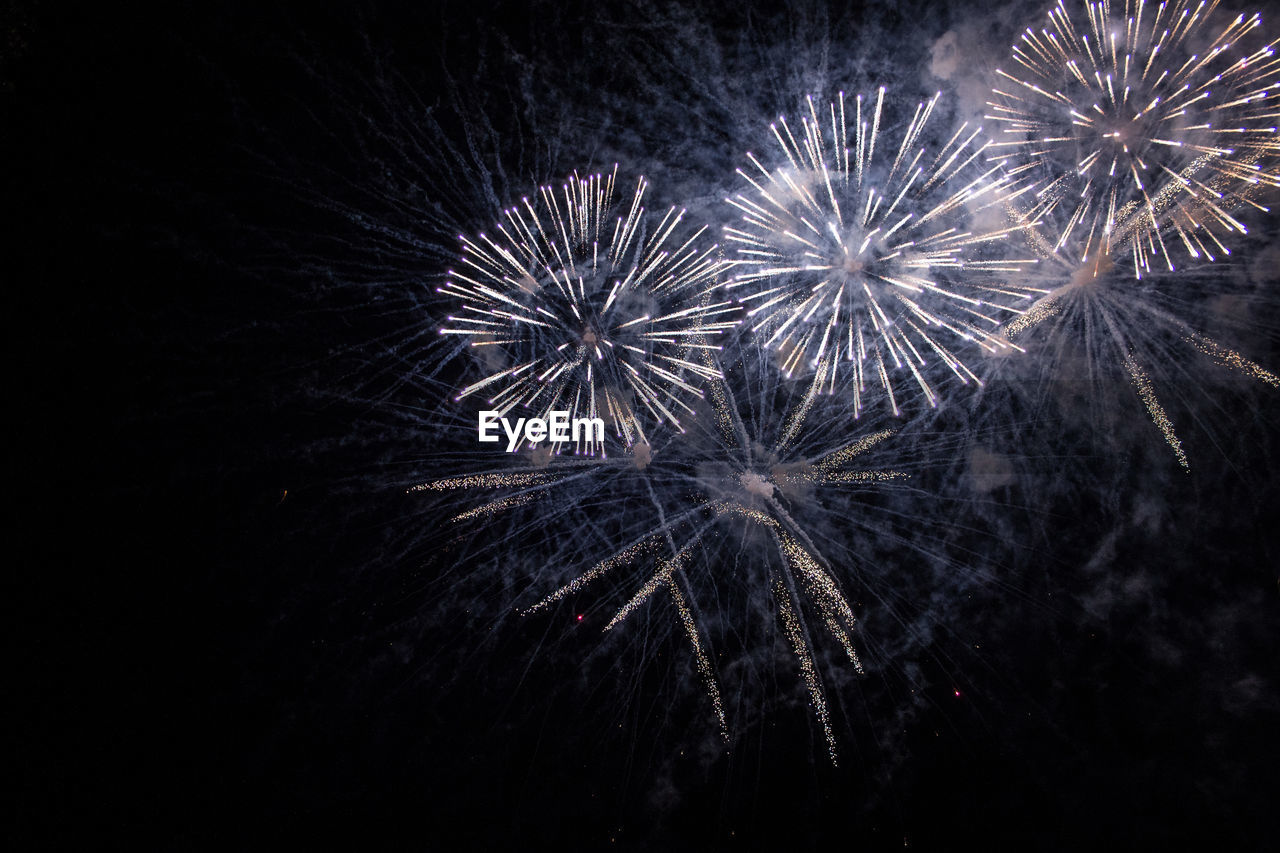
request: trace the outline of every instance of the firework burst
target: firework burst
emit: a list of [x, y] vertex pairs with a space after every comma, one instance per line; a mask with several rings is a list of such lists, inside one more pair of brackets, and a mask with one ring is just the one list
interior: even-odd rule
[[810, 97], [797, 136], [784, 116], [770, 127], [783, 155], [781, 165], [771, 170], [749, 154], [755, 174], [737, 170], [752, 190], [727, 199], [742, 214], [739, 223], [725, 229], [726, 239], [737, 247], [737, 272], [730, 286], [748, 308], [748, 321], [778, 353], [787, 374], [818, 370], [818, 385], [833, 392], [839, 372], [849, 367], [855, 416], [862, 413], [868, 388], [882, 389], [894, 414], [900, 414], [901, 376], [934, 406], [939, 398], [928, 368], [935, 358], [963, 383], [979, 380], [951, 348], [972, 343], [991, 351], [1010, 347], [995, 331], [1030, 302], [1031, 293], [1007, 280], [1032, 262], [996, 257], [992, 249], [1020, 226], [970, 229], [966, 217], [1009, 203], [1008, 184], [998, 168], [978, 169], [984, 144], [979, 129], [964, 125], [932, 154], [921, 144], [939, 96], [918, 105], [896, 148], [887, 148], [881, 132], [885, 90], [881, 87], [871, 105], [858, 95], [850, 105], [842, 92], [821, 117]]
[[[535, 614], [606, 580], [624, 577], [631, 592], [603, 627], [611, 632], [662, 594], [672, 602], [724, 736], [728, 731], [708, 628], [700, 614], [740, 592], [723, 589], [743, 585], [755, 611], [767, 600], [797, 666], [834, 762], [837, 748], [816, 645], [825, 632], [858, 674], [864, 670], [854, 642], [855, 614], [842, 581], [858, 557], [843, 541], [850, 527], [848, 502], [841, 508], [829, 506], [822, 496], [855, 496], [866, 489], [881, 489], [908, 474], [865, 462], [894, 431], [884, 428], [849, 442], [842, 425], [814, 426], [808, 423], [821, 389], [815, 380], [799, 398], [777, 383], [732, 383], [744, 391], [741, 400], [723, 377], [714, 382], [687, 432], [656, 445], [636, 443], [631, 453], [603, 459], [551, 458], [542, 467], [485, 471], [432, 481], [416, 487], [416, 491], [477, 494], [497, 491], [497, 495], [453, 517], [458, 525], [505, 515], [527, 504], [556, 504], [571, 489], [575, 506], [594, 505], [599, 500], [626, 507], [624, 530], [609, 537], [615, 544], [604, 558], [581, 564], [567, 581], [522, 610]], [[739, 371], [773, 370], [757, 351], [758, 363], [738, 365]], [[703, 360], [719, 372], [715, 358]], [[552, 575], [576, 568], [562, 565]]]
[[[731, 302], [712, 300], [722, 265], [715, 245], [702, 244], [703, 228], [689, 236], [680, 230], [685, 211], [672, 208], [654, 225], [642, 205], [648, 183], [641, 177], [624, 212], [612, 219], [617, 166], [611, 175], [575, 176], [557, 191], [542, 186], [538, 208], [527, 199], [505, 211], [496, 236], [462, 237], [462, 267], [451, 271], [442, 292], [460, 300], [460, 312], [451, 316], [440, 334], [467, 336], [490, 373], [461, 390], [460, 398], [483, 392], [494, 409], [503, 414], [520, 405], [544, 415], [552, 410], [568, 410], [574, 418], [604, 418], [626, 446], [646, 439], [646, 427], [665, 421], [679, 429], [700, 384], [716, 374], [692, 354], [713, 346], [708, 339], [733, 326]], [[604, 453], [602, 442], [577, 444], [578, 452]]]
[[1150, 417], [1184, 470], [1191, 466], [1172, 419], [1158, 395], [1153, 377], [1166, 379], [1182, 393], [1190, 389], [1181, 363], [1192, 349], [1240, 375], [1280, 388], [1279, 377], [1200, 331], [1184, 319], [1191, 302], [1204, 294], [1185, 292], [1186, 278], [1169, 274], [1141, 279], [1130, 274], [1123, 261], [1101, 253], [1076, 266], [1068, 262], [1064, 253], [1056, 253], [1049, 240], [1034, 234], [1032, 243], [1046, 260], [1042, 271], [1057, 277], [1058, 283], [1028, 311], [1005, 328], [1005, 333], [1059, 369], [1073, 362], [1083, 365], [1084, 378], [1093, 384], [1110, 368], [1121, 366]]
[[1054, 223], [1056, 250], [1075, 243], [1082, 263], [1094, 255], [1133, 255], [1136, 269], [1149, 270], [1152, 255], [1162, 255], [1169, 270], [1174, 267], [1167, 234], [1193, 258], [1212, 258], [1226, 252], [1224, 237], [1246, 230], [1233, 213], [1264, 187], [1280, 185], [1272, 160], [1280, 147], [1276, 131], [1280, 92], [1274, 84], [1280, 65], [1272, 43], [1241, 49], [1244, 42], [1259, 41], [1260, 15], [1242, 15], [1228, 22], [1215, 15], [1216, 0], [1160, 2], [1083, 2], [1070, 13], [1064, 0], [1058, 0], [1044, 29], [1027, 29], [1013, 47], [1013, 72], [1000, 71], [987, 116], [1003, 128], [992, 150], [994, 161], [1004, 164], [1020, 188], [1035, 188], [1030, 220]]

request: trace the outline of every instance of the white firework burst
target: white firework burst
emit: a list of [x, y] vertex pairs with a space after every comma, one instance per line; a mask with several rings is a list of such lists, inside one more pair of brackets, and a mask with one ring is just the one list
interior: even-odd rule
[[1212, 258], [1227, 251], [1222, 238], [1245, 227], [1232, 212], [1252, 201], [1259, 188], [1280, 185], [1273, 160], [1280, 147], [1275, 121], [1280, 112], [1279, 64], [1273, 42], [1262, 44], [1260, 15], [1240, 15], [1229, 21], [1215, 13], [1218, 0], [1170, 0], [1156, 4], [1135, 0], [1072, 3], [1057, 0], [1044, 29], [1027, 28], [1012, 49], [1013, 72], [1001, 70], [987, 117], [1003, 129], [991, 150], [1022, 188], [1035, 189], [1027, 219], [1051, 223], [1057, 232], [1055, 251], [1073, 242], [1082, 247], [1077, 259], [1083, 263], [1095, 254], [1119, 256], [1131, 252], [1137, 269], [1149, 271], [1151, 257], [1162, 254], [1169, 269], [1174, 267], [1165, 238], [1169, 235], [1193, 258]]
[[[1032, 292], [1009, 281], [1032, 262], [1000, 257], [999, 246], [1012, 231], [999, 216], [1008, 202], [1010, 183], [998, 167], [982, 163], [981, 129], [965, 125], [931, 152], [922, 141], [939, 96], [918, 105], [894, 149], [881, 139], [886, 90], [881, 87], [872, 104], [858, 96], [849, 104], [843, 92], [820, 116], [810, 96], [797, 135], [784, 117], [771, 127], [782, 154], [772, 170], [749, 154], [754, 174], [738, 170], [751, 189], [727, 199], [742, 214], [738, 223], [725, 229], [726, 240], [736, 246], [736, 274], [729, 286], [748, 309], [748, 323], [778, 352], [787, 375], [821, 368], [820, 385], [833, 392], [839, 372], [849, 372], [855, 416], [863, 411], [868, 390], [882, 389], [894, 414], [899, 414], [900, 376], [935, 406], [938, 397], [928, 365], [942, 363], [963, 383], [979, 381], [953, 348], [973, 343], [991, 352], [1011, 346], [996, 331], [1031, 302]], [[990, 229], [970, 227], [979, 217], [1001, 223]]]
[[[704, 227], [689, 235], [681, 226], [685, 212], [672, 207], [654, 224], [641, 203], [649, 183], [641, 177], [624, 211], [611, 220], [617, 166], [609, 175], [574, 176], [558, 191], [544, 185], [537, 207], [527, 199], [504, 211], [495, 236], [462, 237], [461, 268], [449, 271], [449, 281], [439, 291], [460, 300], [460, 310], [439, 333], [468, 336], [490, 373], [461, 390], [460, 398], [484, 392], [493, 408], [503, 414], [520, 405], [544, 415], [552, 410], [568, 410], [573, 417], [602, 417], [626, 446], [645, 439], [646, 428], [665, 421], [679, 428], [700, 383], [717, 375], [691, 352], [714, 347], [708, 340], [734, 325], [731, 301], [712, 301], [722, 268], [717, 246], [703, 241]], [[604, 453], [602, 445], [581, 444], [578, 452]]]

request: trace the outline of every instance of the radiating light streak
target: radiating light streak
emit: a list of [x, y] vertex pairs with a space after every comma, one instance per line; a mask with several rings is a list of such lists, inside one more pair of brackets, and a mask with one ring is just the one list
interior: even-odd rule
[[[519, 405], [544, 418], [552, 410], [570, 411], [572, 417], [602, 417], [625, 447], [646, 440], [646, 430], [663, 421], [679, 428], [702, 384], [716, 375], [692, 355], [737, 323], [734, 304], [715, 295], [723, 265], [717, 246], [704, 241], [705, 228], [689, 234], [682, 227], [685, 211], [672, 208], [659, 218], [648, 215], [642, 203], [649, 183], [641, 177], [630, 199], [613, 219], [617, 166], [609, 175], [574, 176], [559, 189], [542, 186], [537, 204], [527, 199], [504, 211], [495, 236], [462, 237], [462, 261], [439, 291], [457, 300], [459, 308], [439, 334], [467, 336], [473, 348], [496, 348], [498, 363], [506, 363], [460, 390], [459, 399], [483, 392], [490, 407], [503, 415]], [[574, 451], [595, 454], [606, 452], [602, 443], [578, 442]]]
[[824, 370], [820, 385], [826, 393], [836, 390], [838, 372], [849, 371], [854, 414], [861, 415], [870, 391], [881, 390], [894, 414], [900, 414], [903, 382], [935, 406], [939, 395], [928, 368], [939, 363], [964, 384], [981, 382], [953, 349], [970, 344], [994, 353], [1011, 347], [996, 329], [1022, 312], [1038, 294], [1017, 283], [1034, 260], [1002, 257], [996, 249], [1026, 223], [990, 230], [971, 230], [968, 217], [1006, 204], [1015, 184], [999, 167], [981, 163], [989, 144], [981, 138], [981, 129], [965, 124], [934, 152], [921, 143], [939, 96], [919, 105], [894, 149], [878, 141], [886, 91], [882, 86], [871, 104], [858, 95], [850, 105], [843, 92], [821, 115], [811, 96], [796, 132], [784, 116], [770, 127], [782, 155], [771, 169], [750, 153], [751, 171], [737, 170], [749, 189], [726, 200], [741, 216], [723, 235], [736, 250], [735, 275], [727, 286], [747, 307], [747, 322], [777, 353], [788, 375]]
[[[715, 413], [703, 425], [698, 437], [712, 440], [711, 446], [676, 435], [643, 466], [634, 465], [622, 454], [607, 459], [555, 460], [539, 471], [483, 472], [439, 479], [408, 490], [477, 493], [504, 487], [509, 493], [455, 517], [456, 522], [471, 521], [520, 506], [535, 505], [563, 490], [572, 477], [607, 477], [610, 501], [630, 493], [648, 500], [654, 514], [646, 531], [521, 611], [525, 616], [542, 612], [611, 575], [641, 575], [631, 594], [602, 628], [617, 632], [662, 593], [671, 598], [723, 736], [729, 735], [709, 638], [699, 622], [690, 587], [694, 585], [692, 554], [703, 550], [713, 557], [696, 565], [714, 565], [727, 525], [744, 523], [765, 531], [778, 559], [764, 559], [780, 623], [791, 645], [834, 763], [837, 757], [827, 702], [812, 654], [814, 638], [808, 631], [803, 610], [810, 610], [860, 675], [864, 670], [854, 640], [857, 618], [839, 579], [844, 573], [821, 553], [821, 537], [811, 536], [788, 496], [833, 488], [869, 488], [908, 476], [898, 471], [858, 467], [865, 454], [892, 436], [893, 430], [882, 430], [806, 457], [800, 453], [820, 381], [815, 376], [807, 390], [768, 423], [744, 420], [736, 397], [726, 378], [715, 379], [707, 396]], [[707, 367], [719, 371], [718, 359], [706, 350], [700, 358]], [[655, 490], [680, 499], [670, 503], [653, 498]]]
[[1013, 47], [1011, 69], [1000, 69], [986, 118], [1002, 128], [987, 157], [1005, 168], [1022, 194], [1030, 190], [1028, 220], [1055, 223], [1057, 251], [1073, 243], [1076, 260], [1085, 261], [1096, 254], [1135, 255], [1135, 267], [1147, 270], [1154, 255], [1172, 270], [1171, 250], [1208, 260], [1226, 253], [1225, 236], [1245, 230], [1233, 211], [1250, 203], [1259, 188], [1280, 186], [1275, 159], [1280, 150], [1277, 121], [1280, 116], [1280, 58], [1260, 34], [1261, 16], [1240, 14], [1232, 20], [1215, 13], [1218, 0], [1127, 0], [1123, 3], [1057, 0], [1043, 29], [1027, 28]]

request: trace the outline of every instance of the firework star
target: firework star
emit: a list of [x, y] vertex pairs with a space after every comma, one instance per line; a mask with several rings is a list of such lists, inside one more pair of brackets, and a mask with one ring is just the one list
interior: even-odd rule
[[817, 372], [818, 382], [831, 392], [846, 373], [855, 416], [861, 413], [873, 392], [882, 393], [895, 416], [908, 389], [937, 406], [939, 377], [930, 374], [935, 363], [964, 384], [980, 381], [964, 361], [962, 348], [975, 347], [991, 352], [1011, 347], [996, 331], [1028, 305], [1035, 294], [1016, 284], [1020, 274], [1035, 261], [1010, 258], [1003, 243], [1024, 224], [1003, 222], [998, 214], [1012, 200], [1010, 179], [983, 159], [989, 145], [978, 128], [965, 124], [935, 141], [930, 123], [940, 96], [917, 105], [898, 135], [882, 130], [896, 104], [881, 87], [873, 98], [839, 96], [821, 108], [809, 97], [797, 128], [784, 116], [770, 127], [779, 152], [770, 166], [750, 153], [751, 171], [737, 170], [748, 189], [729, 198], [739, 220], [725, 229], [725, 239], [736, 249], [735, 276], [728, 286], [747, 308], [747, 323], [776, 351], [787, 374]]
[[[538, 209], [527, 199], [505, 211], [496, 236], [462, 237], [463, 259], [441, 291], [461, 302], [440, 334], [467, 336], [488, 374], [461, 390], [460, 398], [485, 391], [491, 407], [503, 415], [519, 405], [544, 415], [554, 410], [567, 410], [576, 418], [604, 418], [626, 446], [645, 439], [647, 426], [665, 422], [679, 428], [700, 383], [716, 375], [691, 353], [714, 346], [708, 339], [733, 326], [735, 309], [729, 300], [712, 301], [721, 268], [716, 245], [702, 242], [704, 228], [690, 235], [680, 232], [684, 212], [671, 208], [655, 225], [642, 207], [648, 181], [641, 177], [623, 212], [612, 218], [617, 167], [610, 175], [573, 176], [560, 190], [542, 186]], [[604, 453], [603, 441], [577, 444], [578, 452]]]

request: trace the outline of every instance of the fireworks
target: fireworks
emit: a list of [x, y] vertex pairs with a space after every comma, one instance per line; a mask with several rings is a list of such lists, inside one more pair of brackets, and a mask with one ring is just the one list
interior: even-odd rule
[[1097, 255], [1074, 268], [1059, 254], [1053, 254], [1046, 240], [1037, 245], [1046, 258], [1045, 271], [1059, 277], [1062, 282], [1005, 330], [1011, 339], [1022, 341], [1038, 337], [1038, 346], [1027, 345], [1033, 355], [1059, 367], [1084, 355], [1084, 371], [1092, 381], [1109, 365], [1121, 365], [1151, 418], [1184, 470], [1191, 467], [1172, 420], [1156, 393], [1151, 373], [1163, 376], [1179, 373], [1177, 365], [1189, 346], [1236, 372], [1276, 387], [1280, 381], [1274, 374], [1200, 332], [1178, 316], [1187, 306], [1175, 288], [1178, 278], [1169, 274], [1145, 282], [1132, 276], [1108, 254]]
[[[760, 374], [773, 369], [765, 359], [740, 368], [756, 382], [746, 382], [746, 400], [738, 400], [727, 378], [711, 384], [710, 405], [687, 431], [656, 447], [638, 445], [634, 454], [602, 460], [562, 460], [539, 471], [519, 470], [503, 474], [481, 473], [438, 480], [416, 487], [420, 491], [467, 492], [499, 490], [501, 495], [454, 517], [455, 524], [551, 499], [574, 487], [606, 496], [613, 506], [626, 506], [627, 544], [575, 573], [572, 579], [524, 609], [526, 615], [543, 610], [613, 575], [635, 577], [633, 591], [603, 628], [616, 630], [661, 593], [671, 598], [722, 731], [728, 736], [721, 691], [709, 651], [708, 629], [696, 616], [705, 609], [698, 602], [721, 581], [731, 555], [749, 551], [748, 566], [733, 571], [772, 593], [773, 610], [788, 641], [834, 761], [836, 746], [809, 620], [823, 627], [859, 674], [863, 669], [853, 638], [855, 615], [841, 580], [851, 551], [840, 549], [841, 559], [831, 558], [832, 536], [817, 534], [812, 526], [848, 513], [826, 506], [822, 495], [849, 495], [906, 477], [902, 471], [859, 464], [893, 433], [885, 428], [853, 440], [836, 438], [844, 431], [837, 425], [807, 425], [819, 393], [816, 380], [797, 399]], [[703, 358], [709, 368], [720, 371], [713, 358]]]
[[[921, 450], [919, 423], [974, 426], [977, 417], [944, 403], [946, 390], [981, 383], [976, 358], [1014, 370], [1084, 366], [1090, 384], [1110, 379], [1155, 445], [1146, 416], [1184, 470], [1196, 440], [1184, 435], [1187, 396], [1206, 387], [1185, 360], [1198, 354], [1276, 387], [1280, 379], [1187, 321], [1185, 307], [1206, 302], [1203, 276], [1169, 282], [1174, 253], [1210, 260], [1222, 257], [1273, 184], [1275, 102], [1268, 81], [1280, 71], [1269, 46], [1244, 52], [1237, 46], [1257, 34], [1257, 16], [1212, 25], [1213, 4], [1125, 5], [1123, 21], [1100, 3], [1074, 21], [1061, 3], [1050, 14], [1051, 29], [1026, 33], [991, 105], [995, 140], [974, 124], [946, 125], [941, 97], [906, 103], [880, 88], [869, 97], [806, 98], [799, 114], [771, 124], [770, 155], [749, 155], [726, 207], [647, 213], [645, 179], [618, 193], [617, 172], [572, 179], [507, 209], [493, 232], [462, 238], [461, 259], [440, 292], [453, 301], [441, 351], [465, 339], [481, 374], [457, 385], [445, 443], [488, 414], [605, 420], [621, 446], [512, 436], [509, 447], [438, 451], [414, 492], [449, 522], [436, 531], [458, 571], [503, 587], [498, 606], [525, 619], [602, 628], [601, 659], [624, 645], [645, 668], [674, 644], [727, 742], [751, 690], [778, 690], [808, 705], [834, 762], [849, 675], [906, 673], [934, 634], [951, 629], [937, 607], [960, 576], [995, 577], [973, 557], [1018, 543], [1012, 528], [991, 549], [969, 547], [987, 526], [964, 529], [964, 513], [1008, 510], [1006, 492], [1022, 484], [1007, 453], [993, 453], [966, 432], [951, 459], [930, 441], [936, 484], [903, 461]], [[712, 221], [720, 214], [729, 261], [685, 220]], [[956, 511], [932, 518], [916, 498], [960, 494]], [[1090, 397], [1094, 426], [1113, 412]], [[871, 427], [869, 414], [914, 418]], [[795, 679], [764, 671], [778, 659]]]
[[1244, 50], [1239, 45], [1256, 38], [1261, 17], [1241, 15], [1228, 22], [1213, 14], [1218, 2], [1125, 0], [1124, 7], [1108, 2], [1084, 2], [1074, 14], [1059, 0], [1045, 29], [1027, 29], [1014, 46], [1012, 72], [1001, 70], [987, 117], [1002, 125], [999, 140], [992, 146], [993, 160], [1006, 166], [1020, 189], [1035, 189], [1027, 220], [1052, 223], [1058, 232], [1054, 251], [1075, 243], [1081, 263], [1096, 255], [1131, 255], [1139, 276], [1157, 254], [1173, 270], [1169, 239], [1193, 258], [1212, 258], [1226, 252], [1222, 236], [1246, 230], [1232, 210], [1252, 201], [1259, 187], [1280, 185], [1270, 160], [1280, 149], [1275, 127], [1280, 94], [1275, 85], [1280, 66], [1271, 43]]
[[[519, 404], [543, 414], [562, 409], [577, 417], [606, 419], [626, 446], [646, 439], [646, 426], [666, 421], [679, 429], [701, 382], [716, 375], [691, 354], [712, 346], [707, 339], [734, 325], [732, 304], [711, 299], [721, 268], [715, 245], [702, 245], [703, 228], [690, 236], [680, 232], [684, 212], [672, 208], [654, 225], [642, 205], [648, 182], [640, 178], [624, 214], [610, 221], [617, 171], [569, 180], [560, 192], [542, 186], [540, 209], [528, 200], [505, 211], [496, 236], [462, 237], [462, 265], [440, 291], [461, 301], [461, 312], [451, 316], [440, 334], [468, 336], [491, 373], [461, 390], [460, 398], [484, 392], [493, 408], [503, 415]], [[578, 443], [578, 452], [604, 453], [602, 442]]]
[[993, 256], [993, 249], [1017, 228], [973, 229], [968, 221], [1011, 202], [1010, 183], [998, 167], [987, 167], [980, 161], [989, 144], [967, 123], [932, 152], [922, 142], [939, 97], [919, 105], [894, 149], [880, 137], [886, 90], [880, 88], [872, 104], [858, 96], [849, 104], [843, 93], [820, 114], [811, 97], [796, 133], [784, 117], [770, 127], [784, 157], [773, 170], [748, 154], [755, 173], [738, 172], [751, 188], [727, 200], [742, 214], [739, 223], [725, 228], [726, 240], [735, 245], [737, 273], [729, 286], [748, 308], [748, 322], [777, 351], [788, 374], [818, 369], [818, 383], [832, 391], [842, 366], [850, 367], [854, 413], [862, 413], [868, 387], [883, 390], [893, 414], [899, 414], [900, 383], [915, 387], [932, 407], [939, 397], [928, 368], [934, 358], [963, 383], [979, 380], [952, 348], [973, 343], [991, 352], [1009, 347], [996, 330], [1030, 303], [1031, 293], [1011, 282], [1030, 262]]

